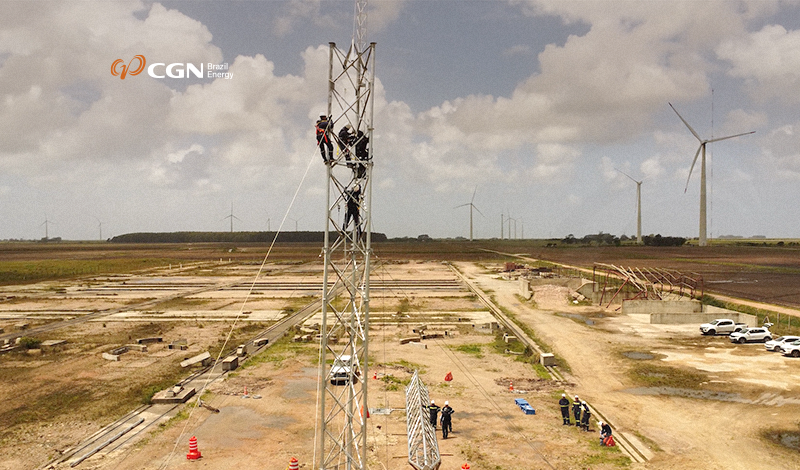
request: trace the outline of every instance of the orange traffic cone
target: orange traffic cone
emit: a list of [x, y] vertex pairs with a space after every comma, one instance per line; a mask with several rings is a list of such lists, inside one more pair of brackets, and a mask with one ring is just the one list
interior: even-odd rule
[[448, 372], [445, 377], [444, 379], [447, 383], [448, 382], [453, 380], [453, 376], [451, 372]]
[[510, 391], [514, 391], [513, 382], [514, 381], [510, 381], [509, 390]]
[[294, 457], [293, 456], [290, 460], [289, 466], [288, 469], [291, 470], [298, 470], [299, 468], [299, 464], [298, 460]]
[[373, 379], [377, 379], [377, 375], [376, 372], [374, 372], [373, 377]]
[[189, 443], [189, 452], [187, 455], [187, 459], [192, 460], [196, 460], [202, 457], [202, 456], [198, 448], [196, 436], [191, 436]]
[[247, 390], [247, 386], [245, 384], [244, 389], [244, 396], [247, 396], [248, 394]]

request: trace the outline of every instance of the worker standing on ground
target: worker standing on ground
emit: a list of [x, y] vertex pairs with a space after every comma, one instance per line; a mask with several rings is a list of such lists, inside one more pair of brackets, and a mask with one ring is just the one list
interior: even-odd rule
[[577, 395], [575, 395], [574, 400], [572, 406], [573, 415], [575, 420], [575, 426], [580, 426], [581, 420], [581, 401]]
[[449, 433], [452, 433], [452, 415], [454, 411], [449, 405], [449, 401], [445, 401], [445, 406], [441, 410], [442, 415], [441, 420], [443, 434], [443, 438], [447, 439]]
[[589, 431], [589, 421], [591, 416], [591, 412], [586, 401], [583, 401], [582, 404], [581, 427], [584, 431]]
[[559, 403], [561, 410], [563, 425], [570, 425], [570, 417], [569, 410], [570, 404], [569, 399], [566, 398], [566, 394], [562, 394], [562, 396]]
[[441, 409], [438, 405], [436, 405], [434, 400], [432, 400], [428, 408], [430, 415], [430, 422], [434, 429], [437, 427], [437, 422], [438, 414]]
[[322, 114], [316, 124], [316, 137], [322, 157], [325, 163], [333, 162], [333, 147], [330, 136], [332, 132], [332, 125], [330, 119]]

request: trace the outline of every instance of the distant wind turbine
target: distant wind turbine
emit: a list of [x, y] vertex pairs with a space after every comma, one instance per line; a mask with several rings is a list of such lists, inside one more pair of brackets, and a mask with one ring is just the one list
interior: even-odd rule
[[754, 133], [754, 131], [723, 137], [703, 140], [698, 134], [669, 102], [669, 105], [700, 143], [691, 166], [686, 185], [685, 192], [688, 190], [688, 186], [691, 175], [698, 156], [702, 152], [701, 168], [700, 195], [700, 210], [699, 233], [699, 246], [706, 246], [707, 242], [706, 187], [706, 144]]
[[233, 214], [233, 203], [231, 203], [231, 211], [230, 215], [227, 216], [222, 219], [230, 219], [230, 232], [233, 233], [233, 220], [235, 219], [241, 221], [241, 219], [240, 219]]
[[469, 240], [473, 242], [473, 209], [478, 211], [481, 215], [485, 217], [479, 209], [473, 204], [477, 189], [476, 185], [471, 201], [468, 203], [462, 204], [454, 208], [458, 208], [466, 206], [470, 206], [470, 235]]
[[46, 241], [49, 240], [49, 224], [54, 223], [54, 222], [48, 219], [46, 213], [45, 215], [45, 220], [41, 225], [40, 223], [40, 228], [43, 224], [45, 227], [45, 236], [44, 240]]
[[629, 175], [618, 169], [616, 170], [621, 173], [633, 181], [637, 184], [637, 244], [643, 244], [641, 229], [642, 231], [641, 208], [641, 186], [643, 181], [638, 181], [633, 178]]

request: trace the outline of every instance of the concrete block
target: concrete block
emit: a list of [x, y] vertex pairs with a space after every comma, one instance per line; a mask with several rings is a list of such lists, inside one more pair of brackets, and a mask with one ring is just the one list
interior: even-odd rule
[[551, 366], [555, 366], [556, 364], [554, 354], [550, 353], [542, 353], [540, 357], [540, 361], [541, 365], [548, 367]]
[[188, 350], [188, 345], [186, 344], [180, 344], [172, 343], [168, 345], [168, 349], [179, 350]]
[[516, 336], [512, 335], [510, 335], [506, 333], [503, 337], [505, 343], [510, 344], [508, 343], [513, 343], [519, 340], [518, 339]]
[[102, 353], [102, 358], [111, 361], [119, 361], [119, 355], [117, 355], [106, 353]]
[[406, 344], [414, 342], [420, 342], [421, 340], [421, 338], [417, 337], [412, 337], [408, 338], [401, 338], [400, 340], [400, 344]]
[[127, 346], [123, 346], [114, 349], [110, 351], [110, 354], [119, 356], [120, 355], [125, 353], [128, 351], [128, 347]]
[[411, 345], [419, 347], [423, 349], [427, 349], [427, 344], [419, 342], [410, 342]]
[[137, 339], [137, 343], [140, 344], [155, 343], [162, 342], [164, 338], [160, 337], [151, 337], [149, 338], [143, 338]]
[[143, 344], [132, 344], [128, 345], [124, 345], [129, 351], [132, 350], [145, 353], [148, 351], [147, 346]]
[[230, 356], [225, 358], [222, 362], [222, 371], [230, 371], [234, 370], [238, 368], [238, 356]]
[[205, 363], [212, 360], [209, 352], [206, 351], [202, 353], [191, 358], [189, 358], [181, 362], [181, 367], [185, 368], [199, 363]]

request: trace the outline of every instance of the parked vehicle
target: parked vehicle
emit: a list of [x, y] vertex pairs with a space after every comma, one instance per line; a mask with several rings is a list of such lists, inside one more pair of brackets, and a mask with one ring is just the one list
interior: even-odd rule
[[748, 327], [747, 323], [737, 323], [729, 319], [716, 319], [711, 322], [700, 325], [700, 331], [702, 335], [728, 334], [740, 331]]
[[759, 327], [757, 328], [747, 328], [738, 332], [734, 332], [730, 334], [730, 341], [735, 343], [758, 342], [764, 341], [764, 342], [772, 340], [772, 334], [767, 328]]
[[331, 369], [330, 382], [333, 385], [347, 385], [352, 379], [353, 383], [357, 383], [359, 374], [357, 371], [353, 371], [351, 364], [351, 355], [343, 355], [336, 358]]
[[766, 350], [771, 351], [775, 351], [777, 352], [782, 351], [782, 345], [790, 343], [800, 340], [800, 336], [781, 336], [770, 341], [765, 342], [765, 346]]
[[784, 355], [789, 356], [796, 357], [800, 357], [800, 340], [793, 342], [784, 344], [781, 348]]

